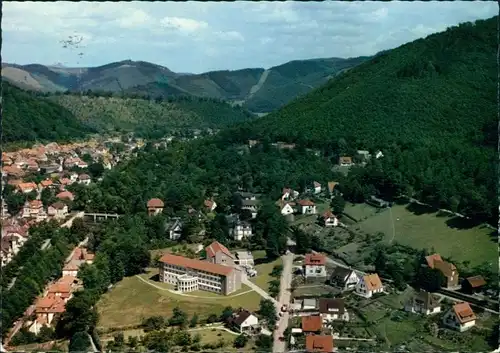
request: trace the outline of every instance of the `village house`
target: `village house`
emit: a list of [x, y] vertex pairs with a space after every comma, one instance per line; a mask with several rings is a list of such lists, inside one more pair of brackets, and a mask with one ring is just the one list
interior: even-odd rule
[[330, 195], [334, 195], [332, 194], [336, 191], [336, 187], [340, 184], [339, 183], [334, 181], [330, 181], [329, 183], [328, 181], [328, 191]]
[[14, 255], [9, 239], [5, 238], [1, 238], [0, 243], [1, 257], [1, 266], [3, 267], [7, 265], [12, 259]]
[[78, 183], [85, 185], [89, 185], [91, 182], [91, 177], [87, 174], [80, 174], [78, 177]]
[[459, 283], [459, 275], [456, 267], [454, 264], [444, 261], [438, 253], [426, 256], [426, 261], [428, 266], [433, 269], [437, 269], [443, 274], [445, 278], [445, 282], [444, 287], [449, 288], [447, 289], [457, 288]]
[[242, 272], [235, 268], [205, 261], [197, 260], [171, 254], [165, 254], [159, 259], [160, 265], [159, 273], [161, 282], [168, 283], [174, 285], [177, 291], [184, 292], [203, 290], [228, 295], [240, 289]]
[[339, 158], [339, 165], [343, 167], [349, 167], [355, 164], [353, 162], [352, 160], [352, 157], [346, 156], [342, 156], [340, 157]]
[[328, 227], [334, 227], [338, 226], [339, 222], [336, 216], [329, 210], [328, 210], [324, 212], [320, 220], [323, 226]]
[[306, 353], [332, 353], [334, 350], [333, 335], [307, 335], [306, 338]]
[[298, 202], [298, 206], [299, 204], [301, 214], [316, 214], [316, 207], [315, 203], [310, 200], [306, 199], [304, 200], [299, 200]]
[[43, 208], [37, 213], [35, 218], [36, 222], [40, 222], [45, 221], [48, 217], [48, 215], [46, 211]]
[[25, 218], [36, 217], [41, 210], [43, 210], [43, 204], [41, 200], [34, 200], [30, 201], [26, 201], [23, 207], [21, 217]]
[[63, 276], [73, 277], [77, 277], [78, 271], [80, 267], [85, 263], [88, 264], [92, 264], [94, 259], [95, 255], [88, 252], [85, 248], [78, 247], [74, 249], [74, 250], [72, 255], [70, 259], [63, 268], [62, 272]]
[[59, 193], [55, 196], [60, 200], [67, 200], [72, 201], [74, 200], [74, 196], [71, 192], [67, 191], [63, 191]]
[[373, 274], [369, 274], [362, 276], [357, 284], [356, 283], [355, 291], [357, 294], [366, 298], [371, 298], [374, 294], [379, 293], [383, 293], [383, 285], [377, 273]]
[[258, 211], [259, 200], [255, 199], [243, 199], [242, 202], [241, 209], [250, 211], [252, 215], [252, 218], [256, 218]]
[[234, 240], [239, 241], [243, 240], [245, 238], [249, 238], [253, 235], [252, 231], [252, 227], [250, 223], [243, 221], [239, 221], [235, 222], [234, 227], [230, 229], [230, 235], [232, 235], [234, 239]]
[[247, 251], [237, 251], [235, 254], [236, 258], [234, 261], [236, 265], [237, 264], [244, 267], [254, 267], [254, 258], [251, 252]]
[[204, 205], [206, 209], [208, 212], [212, 212], [216, 209], [217, 205], [217, 203], [215, 201], [211, 200], [205, 200], [204, 203]]
[[462, 283], [462, 290], [466, 293], [468, 294], [472, 294], [480, 292], [486, 284], [485, 280], [482, 276], [478, 275], [466, 278]]
[[280, 200], [278, 203], [278, 205], [280, 208], [280, 213], [284, 216], [293, 215], [295, 212], [295, 208], [294, 210], [295, 204], [294, 202], [284, 202]]
[[324, 323], [340, 320], [338, 321], [349, 321], [349, 315], [345, 307], [345, 303], [344, 299], [337, 298], [331, 299], [333, 298], [319, 298], [319, 312], [321, 316]]
[[313, 190], [315, 194], [317, 194], [321, 193], [322, 189], [322, 187], [320, 183], [316, 181], [314, 181], [313, 184]]
[[306, 254], [304, 261], [304, 274], [306, 278], [324, 278], [327, 276], [326, 269], [326, 257], [324, 254], [314, 253]]
[[454, 305], [450, 310], [446, 312], [443, 318], [443, 323], [446, 327], [463, 332], [470, 329], [471, 327], [475, 326], [476, 317], [473, 311], [470, 306], [468, 302], [462, 302]]
[[380, 150], [375, 153], [375, 158], [378, 159], [383, 157], [384, 156], [382, 152], [382, 150], [381, 152]]
[[257, 200], [260, 195], [249, 192], [245, 192], [241, 191], [236, 193], [242, 200]]
[[301, 194], [297, 191], [293, 190], [289, 188], [284, 188], [282, 192], [282, 195], [281, 200], [285, 201], [289, 201], [294, 200]]
[[147, 204], [148, 215], [150, 216], [154, 216], [162, 213], [163, 212], [164, 204], [162, 200], [158, 198], [153, 198], [148, 201]]
[[333, 271], [330, 278], [330, 282], [332, 286], [339, 287], [343, 291], [354, 290], [359, 281], [359, 277], [354, 270], [348, 268], [337, 266]]
[[439, 302], [439, 298], [431, 293], [423, 290], [422, 289], [419, 293], [414, 296], [406, 303], [405, 307], [405, 311], [427, 315], [435, 314], [441, 312], [441, 307]]
[[249, 311], [244, 309], [239, 309], [238, 311], [234, 312], [228, 323], [231, 328], [240, 333], [249, 333], [258, 330], [260, 327], [258, 317]]
[[183, 225], [180, 217], [173, 217], [170, 221], [166, 222], [166, 229], [169, 235], [169, 239], [172, 240], [177, 240], [181, 238], [182, 234]]
[[10, 215], [9, 211], [8, 206], [4, 199], [2, 197], [1, 204], [1, 211], [2, 219], [5, 219], [10, 217]]
[[29, 182], [27, 183], [22, 183], [18, 184], [18, 190], [23, 193], [26, 194], [37, 190], [37, 185], [33, 182]]
[[49, 206], [47, 211], [48, 215], [48, 216], [53, 217], [56, 219], [64, 219], [68, 214], [68, 206], [63, 203], [59, 201]]
[[301, 323], [302, 332], [306, 334], [319, 334], [323, 328], [323, 324], [322, 317], [318, 315], [314, 315], [310, 316], [302, 316]]
[[42, 326], [47, 325], [49, 328], [55, 317], [65, 312], [65, 302], [63, 298], [52, 296], [46, 296], [46, 297], [39, 298], [35, 304], [35, 310], [36, 318], [35, 320], [29, 329], [30, 332], [37, 334]]
[[215, 264], [228, 265], [234, 265], [235, 257], [225, 246], [218, 242], [215, 241], [205, 248], [206, 256], [206, 260], [211, 263]]
[[362, 161], [367, 162], [371, 157], [371, 153], [370, 155], [369, 151], [363, 150], [359, 150], [358, 149], [357, 154], [360, 158]]
[[49, 188], [53, 186], [53, 181], [50, 179], [44, 179], [46, 180], [42, 180], [39, 184], [39, 190], [41, 191], [46, 188]]

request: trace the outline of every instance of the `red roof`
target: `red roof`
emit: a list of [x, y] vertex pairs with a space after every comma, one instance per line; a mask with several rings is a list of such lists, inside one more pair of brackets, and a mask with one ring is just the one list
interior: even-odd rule
[[317, 315], [313, 316], [303, 316], [302, 319], [302, 330], [305, 332], [316, 332], [321, 331], [322, 327], [322, 320], [321, 316]]
[[315, 205], [314, 202], [311, 201], [307, 199], [305, 200], [299, 200], [298, 203], [299, 205], [304, 206], [313, 206]]
[[231, 267], [210, 263], [209, 262], [195, 259], [192, 259], [176, 255], [170, 254], [166, 254], [161, 257], [159, 261], [168, 264], [176, 265], [178, 266], [206, 272], [220, 275], [224, 276], [228, 276], [234, 269]]
[[304, 264], [307, 265], [325, 265], [326, 263], [326, 259], [325, 255], [321, 254], [317, 254], [311, 253], [310, 254], [306, 254]]
[[328, 210], [323, 213], [323, 219], [328, 220], [326, 219], [332, 218], [336, 218], [336, 216], [329, 210]]
[[148, 201], [147, 206], [149, 208], [163, 208], [164, 206], [164, 204], [162, 200], [158, 198], [153, 198]]
[[30, 208], [39, 208], [43, 207], [43, 204], [41, 200], [34, 200], [30, 202]]
[[62, 199], [68, 199], [73, 200], [74, 197], [72, 193], [68, 191], [63, 191], [56, 195], [57, 198]]
[[214, 202], [211, 200], [205, 200], [204, 203], [205, 207], [210, 208], [210, 210], [213, 206]]
[[223, 245], [220, 243], [216, 241], [215, 241], [205, 248], [205, 249], [207, 256], [207, 258], [210, 258], [215, 257], [216, 253], [219, 252], [219, 251], [232, 258], [234, 258], [233, 254]]
[[306, 338], [306, 352], [330, 353], [333, 352], [333, 346], [334, 348], [333, 340], [333, 336], [329, 335], [307, 335]]

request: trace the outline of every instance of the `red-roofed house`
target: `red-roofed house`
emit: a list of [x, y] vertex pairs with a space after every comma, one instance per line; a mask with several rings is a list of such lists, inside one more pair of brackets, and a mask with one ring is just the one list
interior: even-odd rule
[[37, 186], [36, 184], [32, 182], [27, 182], [29, 183], [21, 183], [17, 186], [19, 191], [20, 191], [23, 193], [29, 193], [35, 190], [37, 190]]
[[22, 216], [23, 218], [36, 217], [41, 210], [43, 210], [43, 204], [41, 200], [32, 200], [34, 201], [29, 201], [25, 202], [24, 207], [23, 205]]
[[323, 321], [321, 316], [317, 315], [312, 315], [314, 316], [303, 316], [302, 319], [302, 331], [307, 334], [309, 334], [320, 333], [322, 329], [323, 325]]
[[316, 253], [310, 253], [306, 254], [304, 262], [304, 274], [306, 278], [322, 278], [327, 276], [326, 267], [326, 257], [324, 254]]
[[458, 286], [459, 280], [459, 276], [458, 271], [455, 265], [451, 263], [444, 261], [439, 254], [435, 253], [426, 257], [427, 264], [430, 268], [437, 269], [443, 274], [446, 279], [445, 287], [450, 288], [454, 288]]
[[205, 208], [209, 211], [207, 212], [212, 212], [216, 209], [217, 205], [215, 201], [211, 200], [205, 200], [204, 203]]
[[91, 182], [91, 177], [87, 174], [80, 174], [78, 177], [78, 183], [85, 185], [89, 185]]
[[63, 203], [59, 201], [48, 207], [48, 216], [53, 217], [56, 219], [64, 219], [68, 214], [68, 206]]
[[468, 302], [456, 303], [444, 316], [443, 321], [444, 325], [453, 329], [463, 332], [470, 329], [471, 327], [475, 326], [476, 317]]
[[206, 260], [211, 263], [217, 264], [228, 265], [234, 265], [235, 256], [223, 245], [216, 241], [215, 241], [205, 248], [206, 254]]
[[302, 214], [316, 214], [316, 207], [315, 203], [310, 200], [306, 199], [304, 200], [300, 200], [297, 202], [300, 208]]
[[306, 338], [306, 353], [332, 353], [334, 348], [333, 337], [332, 335], [307, 335]]
[[154, 199], [150, 199], [147, 203], [147, 207], [149, 216], [152, 216], [157, 215], [163, 212], [164, 204], [162, 200], [158, 198], [152, 198]]
[[74, 200], [74, 196], [71, 192], [67, 191], [62, 191], [56, 195], [57, 198], [61, 200], [68, 200], [72, 201]]
[[339, 222], [336, 216], [329, 210], [328, 210], [324, 212], [321, 218], [321, 221], [325, 227], [337, 227]]

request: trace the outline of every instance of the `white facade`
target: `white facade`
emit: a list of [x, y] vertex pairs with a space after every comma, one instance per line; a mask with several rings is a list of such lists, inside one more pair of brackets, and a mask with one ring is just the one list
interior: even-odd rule
[[258, 318], [254, 315], [250, 315], [247, 319], [246, 318], [240, 326], [240, 332], [247, 331], [252, 328], [258, 326], [259, 322]]
[[172, 240], [177, 240], [181, 237], [182, 233], [182, 226], [180, 222], [181, 221], [176, 220], [175, 222], [169, 230], [169, 239]]
[[337, 218], [335, 217], [329, 217], [323, 221], [325, 222], [325, 227], [337, 227], [339, 222]]
[[59, 219], [65, 218], [68, 213], [68, 209], [67, 205], [63, 205], [65, 206], [61, 209], [58, 209], [51, 206], [48, 207], [48, 214], [49, 216], [53, 216], [54, 218]]
[[341, 321], [349, 321], [350, 317], [349, 318], [349, 314], [346, 310], [342, 313], [340, 313], [338, 309], [334, 308], [330, 308], [328, 313], [322, 313], [321, 315], [324, 323], [328, 323], [327, 322], [340, 320]]
[[233, 229], [233, 232], [234, 240], [240, 241], [244, 238], [249, 238], [253, 235], [252, 232], [252, 228], [250, 224], [242, 222], [238, 222]]
[[366, 285], [364, 277], [361, 277], [356, 285], [355, 290], [357, 294], [366, 298], [370, 298], [376, 293], [382, 293], [383, 291], [383, 287], [378, 288], [373, 290], [369, 290]]
[[405, 311], [418, 314], [431, 315], [436, 314], [441, 312], [441, 307], [439, 306], [432, 308], [433, 309], [425, 308], [424, 306], [416, 304], [417, 303], [410, 303], [405, 306]]
[[301, 205], [301, 213], [304, 214], [316, 214], [316, 206], [314, 205]]
[[444, 315], [443, 320], [443, 324], [448, 327], [455, 330], [462, 332], [466, 331], [475, 326], [475, 320], [472, 320], [464, 323], [460, 323], [460, 322], [453, 310], [454, 309], [451, 309]]
[[305, 272], [305, 277], [325, 277], [327, 276], [326, 267], [325, 265], [305, 265], [305, 269], [304, 274]]
[[181, 292], [190, 292], [198, 290], [198, 281], [199, 281], [198, 277], [193, 276], [186, 274], [177, 277], [176, 290], [177, 290]]
[[285, 204], [281, 210], [281, 214], [283, 215], [287, 215], [295, 213], [294, 212], [294, 210], [290, 204]]

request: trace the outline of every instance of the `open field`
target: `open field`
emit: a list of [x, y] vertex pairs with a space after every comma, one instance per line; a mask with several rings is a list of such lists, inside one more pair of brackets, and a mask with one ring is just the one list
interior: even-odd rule
[[[496, 239], [492, 239], [492, 230], [482, 226], [467, 228], [452, 227], [453, 221], [450, 216], [437, 216], [437, 212], [417, 214], [409, 210], [407, 206], [401, 205], [396, 205], [391, 208], [375, 214], [352, 226], [353, 230], [358, 229], [365, 233], [374, 234], [378, 232], [385, 233], [385, 242], [397, 242], [417, 249], [428, 248], [429, 250], [433, 247], [437, 252], [456, 261], [469, 261], [471, 266], [479, 265], [485, 261], [497, 263], [497, 252]], [[367, 205], [362, 207], [357, 204], [354, 214], [362, 217], [370, 214], [369, 208], [376, 209]], [[352, 209], [348, 209], [347, 213], [351, 214]]]
[[[250, 290], [247, 286], [236, 294], [225, 296], [205, 292], [187, 293], [183, 295], [170, 292], [167, 285], [149, 280], [156, 272], [151, 271], [141, 277], [150, 283], [146, 283], [137, 277], [127, 277], [118, 283], [107, 293], [103, 295], [97, 306], [100, 318], [98, 326], [104, 329], [126, 327], [140, 324], [143, 319], [156, 315], [170, 316], [174, 308], [178, 307], [192, 316], [196, 312], [202, 320], [212, 314], [219, 315], [225, 306], [231, 306], [235, 308], [244, 307], [250, 310], [257, 310], [261, 299], [258, 293], [251, 291], [244, 294], [236, 295]], [[156, 288], [155, 286], [161, 287], [162, 289]]]
[[362, 221], [377, 214], [380, 210], [376, 208], [365, 203], [360, 204], [356, 204], [346, 203], [345, 210], [344, 208], [344, 213], [352, 217], [358, 221]]
[[265, 261], [265, 251], [253, 251], [254, 260], [256, 261], [257, 265], [254, 266], [257, 271], [257, 276], [250, 278], [250, 281], [254, 283], [261, 288], [267, 292], [269, 288], [269, 282], [276, 278], [269, 276], [273, 269], [275, 265], [282, 265], [282, 260], [283, 259], [279, 258], [271, 262], [267, 262], [261, 263], [259, 262]]

